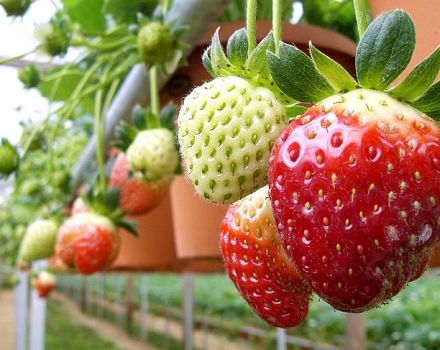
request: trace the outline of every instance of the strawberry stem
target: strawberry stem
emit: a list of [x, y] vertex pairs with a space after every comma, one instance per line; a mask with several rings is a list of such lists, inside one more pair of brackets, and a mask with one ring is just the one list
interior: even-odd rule
[[248, 44], [248, 56], [250, 56], [251, 52], [255, 49], [256, 45], [256, 25], [257, 5], [257, 1], [255, 0], [247, 0], [246, 21], [246, 25]]
[[95, 99], [95, 106], [94, 110], [95, 116], [95, 122], [96, 148], [96, 155], [98, 168], [99, 178], [99, 184], [102, 194], [106, 192], [105, 164], [104, 153], [104, 131], [105, 121], [103, 117], [102, 108], [103, 94], [103, 90], [101, 89], [96, 92]]
[[372, 19], [370, 10], [368, 0], [353, 0], [356, 18], [359, 35], [359, 39], [361, 39], [364, 33], [371, 22]]
[[159, 118], [160, 110], [160, 104], [159, 93], [157, 77], [157, 65], [153, 65], [150, 69], [149, 73], [150, 77], [150, 99], [151, 109], [152, 113], [156, 116], [159, 126], [160, 124]]
[[38, 46], [27, 52], [20, 54], [16, 56], [11, 57], [7, 57], [0, 60], [0, 65], [2, 64], [6, 64], [23, 58], [37, 51], [39, 47], [40, 46]]
[[272, 17], [274, 42], [275, 42], [275, 54], [279, 55], [279, 45], [282, 38], [282, 0], [273, 0], [273, 13]]

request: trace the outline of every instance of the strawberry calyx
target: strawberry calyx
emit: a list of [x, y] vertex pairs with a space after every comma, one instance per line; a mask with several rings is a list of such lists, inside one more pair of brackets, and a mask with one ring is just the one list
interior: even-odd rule
[[112, 187], [105, 192], [91, 187], [90, 186], [82, 197], [85, 204], [90, 210], [92, 212], [96, 214], [101, 215], [107, 218], [116, 226], [124, 229], [137, 238], [139, 234], [136, 228], [136, 222], [125, 218], [126, 214], [119, 206], [120, 200], [120, 192], [118, 188]]
[[360, 40], [355, 57], [357, 80], [353, 79], [347, 71], [338, 63], [317, 49], [310, 43], [310, 57], [293, 45], [281, 43], [278, 56], [271, 51], [267, 51], [267, 62], [270, 73], [278, 88], [289, 97], [307, 105], [313, 104], [333, 95], [363, 88], [373, 90], [381, 91], [393, 98], [410, 105], [433, 118], [438, 120], [440, 116], [440, 82], [433, 83], [440, 70], [440, 47], [414, 68], [406, 78], [396, 86], [390, 88], [390, 84], [405, 70], [409, 63], [415, 48], [415, 26], [410, 16], [402, 10], [393, 10], [383, 14], [371, 22]]
[[[288, 107], [290, 106], [295, 107], [296, 100], [287, 95], [279, 88], [275, 85], [268, 68], [266, 56], [266, 52], [274, 52], [275, 48], [275, 43], [272, 31], [248, 54], [247, 30], [242, 28], [234, 32], [229, 39], [225, 53], [220, 42], [219, 33], [219, 27], [214, 34], [212, 40], [211, 45], [207, 48], [202, 57], [202, 63], [213, 78], [219, 77], [236, 76], [240, 77], [259, 86], [267, 88], [274, 93], [278, 100]], [[303, 109], [297, 111], [300, 113], [304, 111]]]
[[161, 109], [158, 117], [154, 114], [150, 107], [143, 108], [138, 105], [133, 109], [132, 116], [132, 123], [129, 123], [122, 121], [116, 129], [116, 139], [115, 146], [125, 153], [131, 144], [132, 144], [136, 137], [141, 131], [159, 128], [165, 128], [173, 132], [175, 132], [174, 122], [177, 111], [176, 107], [173, 103], [169, 103]]

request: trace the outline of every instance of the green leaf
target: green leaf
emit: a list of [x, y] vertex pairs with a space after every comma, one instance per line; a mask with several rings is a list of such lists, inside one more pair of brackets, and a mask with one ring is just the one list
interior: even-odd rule
[[213, 71], [218, 75], [222, 75], [222, 72], [227, 72], [228, 68], [231, 66], [231, 62], [227, 58], [223, 50], [223, 48], [219, 38], [219, 29], [218, 27], [213, 36], [210, 48], [210, 56], [212, 64]]
[[319, 73], [316, 69], [311, 59], [296, 47], [283, 43], [280, 46], [279, 57], [269, 51], [267, 54], [267, 59], [270, 72], [273, 79], [279, 88], [288, 96], [296, 100], [303, 102], [317, 102], [335, 93], [333, 89], [330, 85]]
[[415, 31], [414, 24], [408, 14], [401, 10], [393, 10], [382, 15], [373, 21], [367, 29], [362, 38], [358, 46], [356, 56], [356, 68], [358, 80], [362, 87], [380, 90], [385, 90], [400, 74], [407, 66], [412, 56], [415, 46]]
[[434, 112], [434, 113], [440, 110], [440, 81], [438, 81], [428, 89], [424, 95], [411, 104], [412, 106], [429, 115], [429, 113]]
[[139, 233], [136, 229], [136, 225], [137, 225], [135, 221], [127, 220], [121, 220], [117, 222], [118, 226], [123, 228], [131, 234], [136, 237], [139, 237]]
[[296, 119], [296, 117], [305, 113], [307, 109], [304, 107], [300, 105], [294, 104], [295, 105], [290, 105], [285, 107], [286, 109], [286, 113], [288, 117], [289, 121], [290, 120]]
[[268, 51], [273, 53], [275, 50], [275, 44], [273, 36], [271, 32], [257, 45], [257, 46], [252, 52], [248, 58], [247, 67], [252, 71], [259, 72], [264, 76], [270, 76], [269, 69], [267, 63], [267, 59], [266, 55]]
[[403, 100], [411, 102], [423, 95], [429, 88], [434, 81], [438, 74], [440, 69], [440, 47], [438, 47], [432, 54], [416, 66], [406, 78], [398, 85], [389, 91], [393, 94], [393, 95]]
[[140, 106], [141, 105], [136, 105], [133, 109], [132, 113], [132, 117], [133, 123], [136, 129], [140, 130], [144, 130], [147, 129], [148, 125], [147, 124], [146, 113], [145, 109]]
[[248, 45], [246, 29], [242, 28], [233, 33], [229, 39], [227, 45], [227, 56], [231, 63], [240, 66], [244, 66], [246, 62], [247, 58]]
[[141, 12], [146, 15], [151, 15], [155, 8], [157, 4], [157, 0], [106, 0], [104, 7], [104, 12], [112, 16], [116, 23], [132, 23], [136, 22], [138, 12]]
[[210, 75], [215, 78], [216, 76], [216, 74], [212, 65], [212, 62], [210, 58], [210, 48], [208, 47], [204, 52], [202, 56], [202, 63], [205, 68]]
[[38, 87], [40, 91], [43, 96], [48, 98], [52, 97], [53, 92], [54, 93], [53, 97], [54, 101], [64, 101], [71, 97], [73, 92], [79, 83], [84, 74], [84, 71], [77, 69], [71, 69], [64, 71], [62, 75], [57, 75], [57, 78], [52, 78], [49, 80], [45, 80], [45, 77], [49, 77], [55, 73], [60, 73], [63, 69], [63, 67], [56, 67], [46, 72], [43, 80]]
[[103, 8], [104, 0], [62, 0], [65, 9], [72, 22], [75, 22], [79, 24], [84, 32], [89, 33], [99, 33], [103, 32], [106, 28], [106, 20], [104, 15]]
[[319, 72], [330, 84], [337, 92], [348, 91], [353, 90], [357, 87], [357, 83], [349, 73], [337, 62], [323, 53], [313, 46], [313, 45], [310, 41], [309, 45], [310, 53], [316, 68]]

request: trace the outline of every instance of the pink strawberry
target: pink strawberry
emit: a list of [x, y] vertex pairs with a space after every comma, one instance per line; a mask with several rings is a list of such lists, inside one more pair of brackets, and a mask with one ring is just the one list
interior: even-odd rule
[[278, 327], [293, 327], [301, 323], [307, 315], [311, 291], [308, 285], [298, 274], [295, 268], [287, 256], [279, 240], [266, 186], [229, 207], [221, 226], [221, 248], [228, 274], [240, 293], [259, 316], [267, 322]]
[[168, 177], [155, 182], [142, 181], [130, 176], [130, 168], [127, 156], [123, 153], [119, 153], [116, 158], [112, 168], [109, 181], [109, 186], [118, 188], [120, 193], [120, 208], [124, 210], [127, 214], [134, 215], [144, 214], [158, 205], [165, 194], [169, 186], [170, 178]]

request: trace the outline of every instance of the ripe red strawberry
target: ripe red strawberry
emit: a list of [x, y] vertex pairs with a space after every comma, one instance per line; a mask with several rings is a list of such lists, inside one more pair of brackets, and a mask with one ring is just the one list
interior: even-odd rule
[[295, 268], [287, 256], [279, 240], [266, 186], [229, 207], [221, 226], [221, 248], [228, 274], [240, 293], [259, 316], [272, 325], [279, 327], [293, 327], [301, 323], [307, 315], [311, 291], [308, 285], [298, 274]]
[[[411, 59], [415, 46], [415, 28], [410, 16], [401, 9], [383, 13], [366, 28], [364, 22], [359, 24], [360, 41], [355, 55], [357, 82], [336, 62], [310, 44], [310, 58], [293, 45], [280, 44], [277, 55], [268, 52], [268, 66], [275, 83], [288, 96], [302, 102], [315, 105], [289, 126], [276, 142], [270, 159], [269, 174], [270, 196], [282, 241], [298, 270], [310, 283], [313, 290], [334, 307], [342, 311], [361, 312], [382, 304], [423, 273], [439, 240], [440, 210], [440, 127], [431, 117], [440, 117], [439, 82], [433, 84], [440, 70], [440, 48], [436, 50], [412, 70], [402, 82], [390, 89], [390, 84], [404, 71]], [[364, 18], [363, 10], [357, 7], [357, 18]]]
[[124, 153], [119, 153], [117, 156], [112, 168], [109, 181], [109, 186], [118, 188], [120, 193], [120, 208], [124, 210], [127, 214], [134, 215], [144, 214], [158, 205], [168, 189], [170, 177], [154, 182], [142, 181], [130, 176], [130, 168], [128, 160]]
[[61, 227], [57, 238], [56, 253], [66, 265], [76, 268], [80, 273], [89, 274], [108, 268], [116, 258], [119, 251], [120, 243], [120, 237], [114, 224], [107, 218], [103, 216], [91, 213], [82, 213], [74, 216], [67, 220]]
[[364, 89], [330, 97], [308, 111], [289, 126], [277, 141], [273, 149], [269, 172], [270, 194], [279, 231], [287, 250], [301, 274], [309, 280], [314, 291], [336, 308], [344, 311], [359, 312], [379, 305], [402, 289], [407, 283], [418, 277], [425, 269], [434, 246], [439, 241], [440, 193], [440, 128], [434, 121], [415, 109], [399, 102], [382, 93]]
[[32, 280], [32, 284], [35, 289], [36, 289], [38, 294], [40, 298], [44, 298], [48, 297], [55, 287], [56, 283], [56, 277], [51, 273], [47, 271], [40, 271]]

